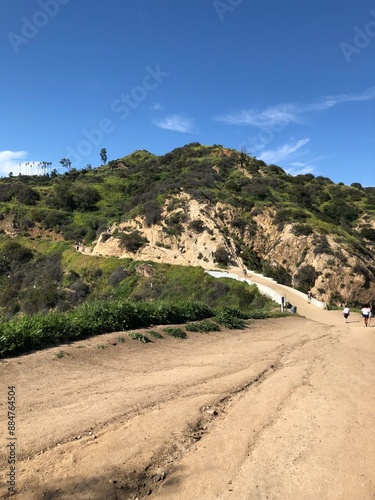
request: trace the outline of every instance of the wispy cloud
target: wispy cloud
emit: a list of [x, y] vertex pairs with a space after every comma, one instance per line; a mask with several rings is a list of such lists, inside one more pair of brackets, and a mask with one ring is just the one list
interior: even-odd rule
[[330, 96], [325, 97], [318, 102], [307, 105], [305, 108], [301, 107], [301, 112], [305, 111], [316, 110], [323, 110], [328, 109], [337, 105], [345, 102], [366, 101], [375, 99], [375, 87], [372, 87], [362, 92], [358, 93], [348, 94], [342, 94]]
[[216, 120], [229, 124], [236, 125], [248, 125], [261, 128], [266, 127], [270, 127], [276, 125], [298, 122], [298, 110], [294, 104], [282, 104], [274, 107], [269, 107], [262, 111], [250, 110], [244, 110], [234, 114], [220, 115], [216, 117]]
[[193, 120], [183, 115], [175, 114], [171, 114], [160, 120], [155, 120], [154, 123], [157, 127], [164, 129], [169, 130], [185, 133], [189, 133], [193, 132], [194, 127]]
[[285, 159], [285, 158], [301, 148], [311, 140], [308, 138], [304, 138], [292, 143], [288, 143], [276, 149], [272, 150], [266, 150], [261, 152], [259, 156], [261, 159], [267, 163], [272, 164], [279, 162]]
[[27, 152], [23, 151], [11, 151], [7, 150], [5, 151], [0, 151], [0, 176], [7, 176], [12, 171], [14, 175], [19, 172], [19, 163], [24, 164], [19, 161], [25, 159], [27, 156]]
[[307, 104], [289, 103], [281, 104], [261, 110], [242, 110], [232, 114], [217, 115], [215, 120], [232, 125], [246, 125], [261, 128], [273, 127], [282, 125], [285, 126], [291, 123], [302, 123], [301, 115], [308, 112], [315, 111], [323, 111], [345, 102], [366, 101], [375, 99], [375, 86], [358, 93], [333, 95], [324, 97], [316, 102]]

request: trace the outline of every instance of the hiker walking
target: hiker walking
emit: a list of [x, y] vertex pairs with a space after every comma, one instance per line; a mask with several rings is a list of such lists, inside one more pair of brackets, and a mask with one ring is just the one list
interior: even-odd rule
[[349, 307], [345, 306], [343, 310], [343, 314], [345, 321], [345, 323], [348, 323], [348, 318], [350, 314], [350, 310]]
[[361, 313], [363, 318], [363, 326], [366, 327], [368, 326], [368, 324], [370, 317], [371, 309], [369, 306], [365, 306], [361, 309]]
[[312, 294], [310, 290], [307, 294], [307, 299], [309, 305], [311, 302]]

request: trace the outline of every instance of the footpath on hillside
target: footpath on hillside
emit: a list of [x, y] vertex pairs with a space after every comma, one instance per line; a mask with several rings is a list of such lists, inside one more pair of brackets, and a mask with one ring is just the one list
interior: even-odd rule
[[340, 311], [325, 311], [296, 296], [292, 300], [301, 315], [254, 321], [244, 330], [224, 330], [207, 334], [189, 333], [186, 341], [165, 336], [145, 345], [132, 340], [125, 332], [117, 332], [1, 361], [0, 378], [2, 385], [0, 420], [2, 443], [0, 450], [0, 498], [11, 498], [6, 481], [10, 472], [8, 439], [7, 396], [8, 387], [13, 387], [16, 394], [16, 461], [15, 466], [16, 498], [24, 500], [55, 499], [109, 500], [150, 498], [179, 500], [214, 499], [258, 500], [375, 500], [375, 325], [363, 329], [360, 314], [353, 313], [346, 325]]

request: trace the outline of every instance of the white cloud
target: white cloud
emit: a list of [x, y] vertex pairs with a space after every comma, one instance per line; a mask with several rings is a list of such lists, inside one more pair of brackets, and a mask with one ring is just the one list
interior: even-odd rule
[[247, 110], [242, 110], [233, 114], [220, 115], [215, 117], [216, 120], [232, 125], [247, 125], [259, 128], [265, 128], [279, 126], [285, 126], [291, 123], [302, 123], [301, 115], [310, 111], [319, 111], [326, 110], [344, 102], [366, 101], [375, 99], [375, 86], [358, 93], [350, 94], [341, 94], [324, 97], [314, 103], [310, 103], [305, 105], [296, 103], [287, 103], [278, 105], [259, 111], [253, 109]]
[[21, 169], [24, 163], [25, 162], [19, 161], [26, 158], [28, 152], [22, 151], [0, 151], [0, 176], [7, 176], [11, 171], [15, 175], [19, 173], [20, 168], [18, 167], [21, 162]]
[[372, 87], [362, 92], [354, 94], [342, 94], [324, 97], [321, 101], [307, 105], [305, 108], [301, 108], [302, 111], [317, 110], [323, 110], [328, 109], [341, 103], [345, 102], [366, 101], [375, 99], [375, 87]]
[[299, 175], [308, 174], [306, 173], [314, 174], [315, 170], [315, 167], [309, 164], [305, 164], [304, 166], [300, 166], [300, 168], [292, 167], [294, 168], [289, 168], [287, 167], [283, 169], [289, 174], [294, 176]]
[[263, 111], [249, 110], [244, 110], [232, 115], [220, 115], [216, 117], [216, 120], [229, 124], [236, 125], [249, 125], [261, 128], [265, 127], [269, 127], [277, 125], [286, 125], [289, 123], [294, 123], [298, 122], [298, 113], [294, 105], [290, 104], [283, 104], [276, 106], [267, 108]]
[[193, 132], [193, 121], [189, 118], [183, 115], [173, 114], [159, 120], [155, 120], [154, 123], [157, 127], [164, 129], [169, 130], [185, 133], [189, 133]]
[[293, 143], [289, 143], [282, 146], [274, 150], [268, 150], [262, 151], [259, 155], [260, 159], [261, 159], [267, 163], [272, 164], [276, 164], [282, 160], [302, 147], [310, 141], [310, 138], [305, 138]]

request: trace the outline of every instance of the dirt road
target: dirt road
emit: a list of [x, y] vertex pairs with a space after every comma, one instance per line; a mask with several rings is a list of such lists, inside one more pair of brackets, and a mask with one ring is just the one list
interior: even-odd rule
[[324, 323], [295, 316], [280, 319], [256, 321], [243, 331], [224, 331], [207, 334], [190, 333], [187, 340], [165, 337], [143, 345], [124, 334], [114, 333], [0, 362], [1, 498], [7, 498], [9, 443], [5, 410], [8, 386], [15, 386], [17, 407], [16, 436], [16, 499], [121, 499], [150, 497], [157, 499], [309, 499], [374, 500], [375, 494], [375, 327], [363, 328], [359, 315], [352, 315], [347, 325], [338, 312], [319, 311]]

